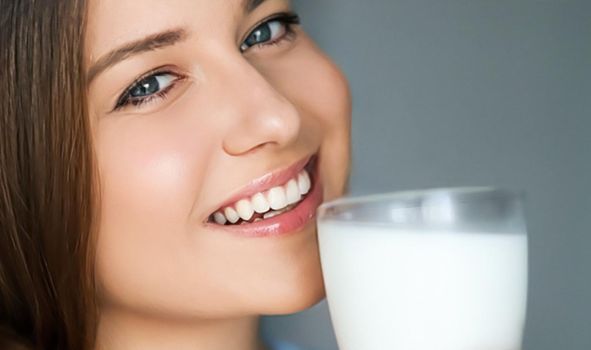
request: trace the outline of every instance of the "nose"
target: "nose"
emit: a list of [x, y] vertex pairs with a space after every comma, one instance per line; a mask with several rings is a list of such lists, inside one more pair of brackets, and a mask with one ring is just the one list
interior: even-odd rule
[[300, 116], [295, 106], [275, 88], [268, 78], [241, 56], [233, 61], [232, 68], [226, 71], [227, 74], [223, 88], [227, 99], [223, 108], [228, 119], [228, 127], [223, 140], [223, 147], [225, 152], [234, 156], [246, 154], [264, 147], [285, 148], [294, 142], [299, 135], [301, 124]]

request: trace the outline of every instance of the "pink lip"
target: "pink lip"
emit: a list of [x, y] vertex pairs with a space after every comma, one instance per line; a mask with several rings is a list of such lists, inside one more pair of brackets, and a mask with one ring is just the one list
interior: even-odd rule
[[251, 182], [236, 193], [231, 196], [220, 205], [218, 206], [216, 210], [222, 209], [233, 204], [242, 199], [247, 198], [257, 193], [266, 191], [276, 186], [282, 186], [304, 169], [304, 168], [310, 160], [312, 156], [308, 156], [285, 168], [271, 172], [251, 181]]
[[[289, 211], [271, 218], [256, 222], [242, 225], [221, 225], [210, 223], [205, 224], [208, 228], [223, 231], [243, 237], [275, 237], [282, 236], [300, 231], [312, 221], [316, 215], [316, 210], [323, 200], [323, 194], [322, 185], [319, 180], [319, 175], [316, 167], [311, 175], [312, 179], [312, 186], [311, 190], [306, 196], [296, 207]], [[307, 163], [310, 158], [308, 157], [305, 161], [301, 161], [286, 169], [300, 169], [293, 173], [297, 174]], [[283, 182], [278, 180], [270, 186], [282, 184], [294, 175], [285, 177]], [[279, 173], [271, 173], [277, 175], [286, 176]], [[259, 190], [252, 193], [261, 192]]]

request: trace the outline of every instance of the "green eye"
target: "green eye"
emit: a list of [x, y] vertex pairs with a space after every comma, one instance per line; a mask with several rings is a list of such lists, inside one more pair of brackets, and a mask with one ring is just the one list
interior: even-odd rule
[[144, 79], [136, 84], [129, 92], [129, 98], [140, 98], [155, 94], [162, 90], [167, 88], [176, 78], [171, 74], [159, 74], [157, 75], [153, 75]]
[[114, 109], [114, 110], [118, 110], [130, 105], [136, 106], [138, 107], [157, 98], [161, 98], [165, 97], [169, 90], [174, 86], [176, 82], [183, 78], [173, 72], [157, 72], [142, 78], [128, 88], [119, 98]]
[[292, 25], [299, 24], [299, 17], [294, 14], [282, 14], [278, 16], [266, 21], [259, 25], [251, 32], [240, 46], [240, 50], [243, 52], [254, 46], [271, 44], [276, 43], [285, 38], [288, 34], [293, 33]]

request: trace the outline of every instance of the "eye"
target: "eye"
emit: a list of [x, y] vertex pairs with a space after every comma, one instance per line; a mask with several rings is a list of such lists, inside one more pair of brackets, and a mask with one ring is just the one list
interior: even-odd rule
[[300, 23], [299, 16], [292, 13], [282, 13], [271, 18], [258, 25], [255, 29], [251, 31], [241, 45], [240, 49], [243, 53], [255, 45], [264, 45], [277, 43], [294, 33], [292, 26]]
[[182, 79], [179, 75], [171, 72], [157, 72], [141, 78], [128, 88], [119, 98], [114, 109], [117, 110], [121, 109], [131, 104], [135, 106], [139, 106], [158, 98], [165, 98], [170, 89], [174, 86], [175, 83]]

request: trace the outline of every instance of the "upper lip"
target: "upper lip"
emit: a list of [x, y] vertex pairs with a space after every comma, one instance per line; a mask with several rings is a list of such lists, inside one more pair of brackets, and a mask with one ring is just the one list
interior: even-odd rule
[[252, 180], [246, 185], [230, 196], [219, 205], [217, 206], [215, 210], [220, 210], [233, 204], [241, 199], [248, 198], [256, 193], [263, 192], [277, 186], [282, 186], [304, 169], [311, 159], [312, 155], [309, 155], [288, 166], [277, 169]]

